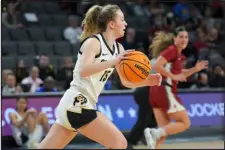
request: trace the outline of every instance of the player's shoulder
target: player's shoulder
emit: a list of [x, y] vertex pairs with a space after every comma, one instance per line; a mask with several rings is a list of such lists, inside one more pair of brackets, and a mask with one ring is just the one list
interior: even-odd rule
[[99, 43], [100, 45], [100, 40], [98, 35], [94, 34], [95, 35], [92, 35], [88, 37], [81, 42], [81, 45], [86, 44], [98, 44]]
[[125, 51], [125, 50], [122, 44], [121, 43], [116, 41], [116, 43], [118, 47], [119, 52], [121, 52]]
[[175, 51], [177, 51], [177, 47], [173, 44], [169, 46], [168, 46], [166, 50], [173, 51], [177, 52]]
[[178, 50], [176, 46], [173, 44], [169, 46], [164, 50], [164, 53], [167, 53], [171, 55], [177, 55], [178, 54]]
[[100, 42], [99, 38], [95, 35], [91, 35], [93, 36], [90, 36], [85, 39], [81, 42], [80, 47], [82, 49], [87, 47], [90, 48], [99, 48], [100, 46]]

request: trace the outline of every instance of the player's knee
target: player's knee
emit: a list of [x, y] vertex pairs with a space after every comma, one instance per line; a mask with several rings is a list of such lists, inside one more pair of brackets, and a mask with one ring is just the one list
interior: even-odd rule
[[191, 124], [189, 117], [187, 120], [186, 118], [183, 122], [186, 130], [190, 128]]
[[34, 116], [30, 115], [27, 117], [27, 122], [35, 122], [35, 120]]
[[48, 117], [46, 115], [46, 114], [42, 112], [40, 112], [38, 117], [43, 119]]
[[125, 137], [120, 138], [116, 139], [116, 140], [113, 144], [113, 148], [111, 149], [126, 149], [127, 147], [127, 139], [126, 141]]

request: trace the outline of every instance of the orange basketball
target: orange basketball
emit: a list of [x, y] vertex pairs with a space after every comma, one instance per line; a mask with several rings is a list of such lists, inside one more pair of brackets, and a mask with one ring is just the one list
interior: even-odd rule
[[133, 51], [126, 55], [125, 59], [120, 62], [119, 66], [119, 70], [122, 77], [127, 80], [133, 83], [137, 83], [143, 81], [147, 78], [150, 73], [151, 69], [151, 66], [149, 58], [143, 53], [139, 51]]

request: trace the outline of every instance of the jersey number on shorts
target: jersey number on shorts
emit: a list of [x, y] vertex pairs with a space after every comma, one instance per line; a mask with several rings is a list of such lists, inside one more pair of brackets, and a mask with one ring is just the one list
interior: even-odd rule
[[82, 105], [86, 103], [87, 103], [87, 98], [85, 97], [81, 94], [78, 95], [78, 96], [74, 98], [74, 103], [73, 104], [75, 107], [76, 103], [80, 103]]
[[112, 72], [110, 70], [106, 70], [102, 76], [99, 81], [104, 82], [108, 79], [109, 72], [110, 73]]

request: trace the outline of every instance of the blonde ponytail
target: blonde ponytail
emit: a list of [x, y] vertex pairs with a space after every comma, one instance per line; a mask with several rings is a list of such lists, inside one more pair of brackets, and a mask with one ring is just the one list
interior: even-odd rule
[[85, 17], [83, 21], [82, 22], [82, 26], [84, 26], [84, 30], [81, 35], [80, 38], [81, 42], [82, 41], [86, 38], [90, 36], [99, 32], [100, 32], [100, 30], [98, 24], [99, 16], [101, 12], [102, 8], [102, 7], [98, 5], [95, 5], [93, 6], [89, 9], [85, 15]]
[[173, 40], [174, 36], [172, 33], [166, 33], [162, 31], [158, 32], [157, 32], [155, 37], [153, 39], [152, 43], [149, 47], [151, 53], [153, 58], [157, 58], [163, 50], [164, 50], [169, 46], [172, 44], [173, 44]]

